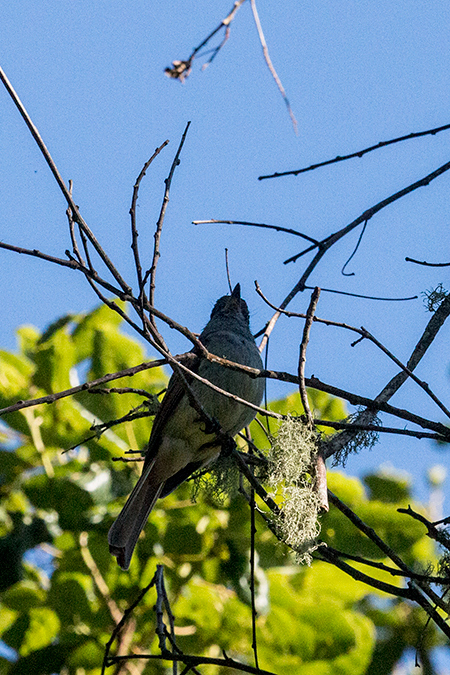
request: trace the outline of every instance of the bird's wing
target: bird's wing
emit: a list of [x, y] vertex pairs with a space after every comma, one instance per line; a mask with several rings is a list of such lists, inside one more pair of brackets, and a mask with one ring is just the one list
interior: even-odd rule
[[[174, 414], [176, 409], [185, 393], [183, 382], [175, 371], [170, 379], [167, 391], [155, 416], [149, 441], [145, 455], [144, 470], [149, 463], [153, 462], [159, 449], [164, 430], [168, 421]], [[192, 361], [191, 358], [179, 361], [189, 367], [193, 372], [197, 372], [199, 367], [200, 357]], [[192, 379], [188, 375], [186, 378], [189, 383]]]

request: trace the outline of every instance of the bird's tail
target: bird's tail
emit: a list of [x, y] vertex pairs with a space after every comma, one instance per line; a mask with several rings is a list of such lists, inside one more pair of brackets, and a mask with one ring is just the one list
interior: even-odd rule
[[120, 567], [126, 571], [129, 567], [130, 561], [139, 536], [147, 521], [149, 515], [162, 490], [164, 483], [158, 482], [151, 474], [154, 463], [153, 461], [144, 470], [118, 517], [109, 530], [108, 537], [110, 552], [115, 556]]

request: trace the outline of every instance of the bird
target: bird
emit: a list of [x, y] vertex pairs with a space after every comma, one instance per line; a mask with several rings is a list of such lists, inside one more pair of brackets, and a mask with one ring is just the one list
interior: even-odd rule
[[[157, 500], [170, 494], [194, 472], [209, 467], [218, 457], [223, 447], [215, 431], [205, 425], [205, 421], [191, 404], [180, 376], [175, 370], [170, 379], [166, 393], [156, 414], [145, 454], [142, 473], [122, 510], [108, 532], [109, 549], [122, 569], [128, 569], [138, 539]], [[210, 353], [237, 363], [262, 370], [263, 366], [260, 354], [249, 326], [249, 312], [246, 302], [241, 297], [240, 283], [230, 293], [218, 299], [214, 306], [209, 321], [198, 338]], [[231, 438], [250, 423], [256, 415], [255, 410], [217, 392], [198, 380], [191, 377], [188, 382], [197, 400], [213, 421]], [[262, 401], [265, 379], [252, 377], [247, 374], [201, 358], [199, 349], [194, 347], [192, 352], [198, 356], [190, 370], [224, 390], [258, 406]]]

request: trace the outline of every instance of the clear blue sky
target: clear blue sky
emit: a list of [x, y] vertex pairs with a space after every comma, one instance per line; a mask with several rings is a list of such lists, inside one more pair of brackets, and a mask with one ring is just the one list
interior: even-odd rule
[[[296, 228], [320, 239], [350, 222], [366, 209], [448, 161], [450, 132], [396, 145], [364, 157], [299, 176], [259, 182], [257, 175], [297, 168], [364, 148], [379, 141], [449, 123], [449, 2], [351, 0], [345, 3], [287, 0], [282, 3], [259, 1], [258, 8], [272, 58], [298, 119], [299, 135], [295, 137], [283, 101], [264, 63], [249, 3], [244, 3], [231, 27], [231, 38], [211, 66], [201, 73], [202, 58], [194, 63], [193, 73], [184, 85], [166, 78], [163, 71], [175, 59], [183, 59], [230, 12], [232, 0], [163, 3], [49, 0], [2, 3], [0, 10], [0, 61], [44, 138], [65, 180], [73, 179], [75, 202], [125, 277], [134, 281], [128, 213], [134, 181], [143, 163], [166, 137], [171, 143], [150, 170], [142, 186], [138, 210], [139, 240], [144, 264], [151, 260], [154, 226], [160, 206], [164, 180], [187, 120], [193, 121], [174, 181], [162, 238], [156, 300], [158, 308], [194, 330], [203, 328], [215, 299], [227, 292], [223, 248], [228, 247], [233, 282], [240, 281], [251, 310], [253, 330], [259, 329], [272, 313], [253, 292], [255, 278], [274, 304], [282, 300], [304, 270], [305, 259], [285, 267], [283, 260], [301, 249], [301, 241], [289, 235], [224, 225], [191, 226], [194, 219], [221, 218], [264, 222]], [[379, 296], [411, 296], [442, 282], [449, 288], [448, 269], [419, 268], [403, 261], [406, 256], [435, 261], [449, 260], [449, 173], [376, 215], [369, 223], [363, 242], [348, 269], [356, 274], [346, 278], [339, 273], [358, 239], [359, 231], [339, 243], [323, 260], [310, 279], [311, 284]], [[0, 89], [0, 240], [63, 257], [70, 243], [65, 217], [65, 203], [38, 150], [5, 91]], [[27, 322], [42, 328], [63, 313], [85, 311], [97, 303], [82, 276], [18, 254], [0, 251], [0, 281], [2, 304], [0, 347], [14, 349], [16, 327]], [[350, 348], [353, 336], [337, 329], [314, 325], [307, 356], [306, 374], [367, 396], [375, 396], [397, 369], [368, 342]], [[429, 318], [420, 300], [408, 303], [380, 303], [323, 293], [317, 311], [318, 316], [366, 327], [405, 362]], [[420, 497], [425, 497], [423, 473], [431, 464], [449, 465], [449, 455], [425, 441], [383, 437], [373, 450], [348, 461], [347, 472], [361, 474], [387, 462], [414, 475]], [[448, 405], [450, 395], [448, 325], [416, 371]], [[271, 340], [270, 367], [295, 372], [303, 324], [282, 318]], [[442, 421], [444, 416], [415, 385], [409, 382], [391, 402]], [[179, 335], [165, 331], [175, 353], [190, 347]], [[295, 299], [291, 309], [305, 312], [310, 297], [304, 294]], [[287, 394], [292, 388], [270, 385], [271, 397]]]

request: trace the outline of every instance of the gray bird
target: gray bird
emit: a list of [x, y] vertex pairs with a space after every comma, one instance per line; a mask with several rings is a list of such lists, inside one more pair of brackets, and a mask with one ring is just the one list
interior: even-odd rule
[[[221, 447], [214, 432], [205, 433], [205, 422], [190, 404], [180, 377], [175, 372], [170, 379], [166, 394], [155, 417], [141, 475], [121, 512], [109, 530], [108, 537], [110, 552], [117, 557], [118, 563], [122, 569], [128, 569], [135, 545], [157, 499], [168, 495], [195, 471], [211, 464], [220, 455]], [[263, 369], [262, 361], [249, 327], [249, 311], [246, 303], [240, 296], [240, 286], [238, 283], [230, 296], [223, 296], [215, 304], [210, 319], [199, 338], [210, 353], [250, 367]], [[190, 386], [206, 412], [217, 421], [223, 431], [233, 437], [255, 418], [255, 411], [224, 396], [191, 377]], [[245, 374], [198, 357], [191, 369], [217, 386], [253, 404], [260, 405], [263, 396], [264, 382], [262, 378], [252, 378]]]

